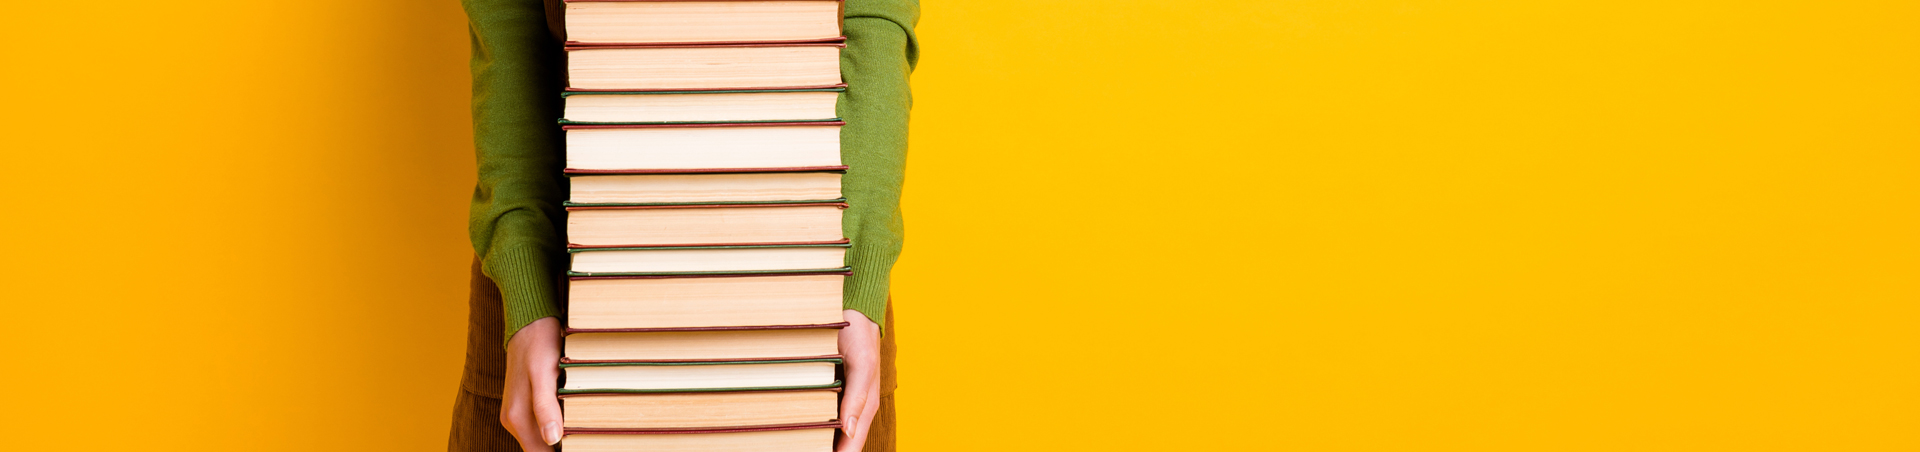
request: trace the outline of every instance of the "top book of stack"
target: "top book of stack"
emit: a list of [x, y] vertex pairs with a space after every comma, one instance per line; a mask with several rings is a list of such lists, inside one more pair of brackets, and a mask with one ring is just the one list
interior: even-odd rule
[[791, 0], [769, 1], [739, 0], [568, 0], [565, 8], [567, 45], [782, 43], [836, 42], [842, 40], [841, 21], [841, 2], [837, 0]]

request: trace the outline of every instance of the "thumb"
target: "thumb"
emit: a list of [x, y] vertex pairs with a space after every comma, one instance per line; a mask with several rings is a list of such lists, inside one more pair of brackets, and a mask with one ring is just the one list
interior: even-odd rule
[[562, 423], [562, 410], [556, 395], [556, 375], [549, 374], [534, 377], [532, 392], [533, 410], [536, 424], [545, 443], [551, 445], [558, 443], [562, 438], [563, 434]]

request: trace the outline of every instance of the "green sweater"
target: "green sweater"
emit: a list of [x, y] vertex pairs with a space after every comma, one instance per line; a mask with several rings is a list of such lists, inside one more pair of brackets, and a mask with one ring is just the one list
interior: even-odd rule
[[[505, 299], [506, 338], [530, 322], [559, 314], [560, 286], [566, 265], [563, 234], [565, 186], [562, 135], [556, 121], [560, 117], [561, 45], [549, 23], [551, 0], [463, 0], [471, 34], [472, 114], [479, 179], [470, 205], [469, 234], [485, 274], [494, 279]], [[889, 274], [902, 249], [903, 227], [899, 205], [906, 156], [908, 114], [911, 102], [908, 78], [918, 58], [913, 30], [920, 12], [917, 0], [845, 0], [844, 10], [847, 45], [840, 60], [847, 91], [838, 99], [837, 112], [846, 122], [841, 134], [843, 163], [850, 167], [843, 179], [843, 192], [849, 206], [842, 227], [853, 244], [846, 261], [854, 273], [846, 280], [844, 305], [882, 324], [889, 290]]]

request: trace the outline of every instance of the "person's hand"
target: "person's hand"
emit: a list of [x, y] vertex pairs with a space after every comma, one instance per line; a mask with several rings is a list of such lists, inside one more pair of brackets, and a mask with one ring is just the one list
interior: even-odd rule
[[840, 411], [843, 436], [836, 452], [860, 452], [864, 446], [871, 423], [880, 405], [880, 327], [857, 310], [843, 310], [843, 317], [850, 324], [839, 332], [839, 348], [844, 357], [846, 379]]
[[500, 420], [502, 424], [518, 441], [524, 452], [551, 452], [562, 435], [562, 412], [556, 394], [561, 337], [560, 321], [548, 316], [527, 325], [514, 334], [507, 347], [507, 365]]

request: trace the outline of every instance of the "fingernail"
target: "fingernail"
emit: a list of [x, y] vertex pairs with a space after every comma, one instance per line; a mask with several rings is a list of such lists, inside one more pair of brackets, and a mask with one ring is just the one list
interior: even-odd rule
[[548, 445], [556, 444], [562, 438], [562, 429], [557, 421], [551, 421], [553, 422], [548, 422], [543, 430], [543, 438]]
[[845, 435], [851, 438], [853, 434], [854, 424], [855, 426], [857, 422], [857, 418], [850, 417], [843, 422], [842, 429]]

